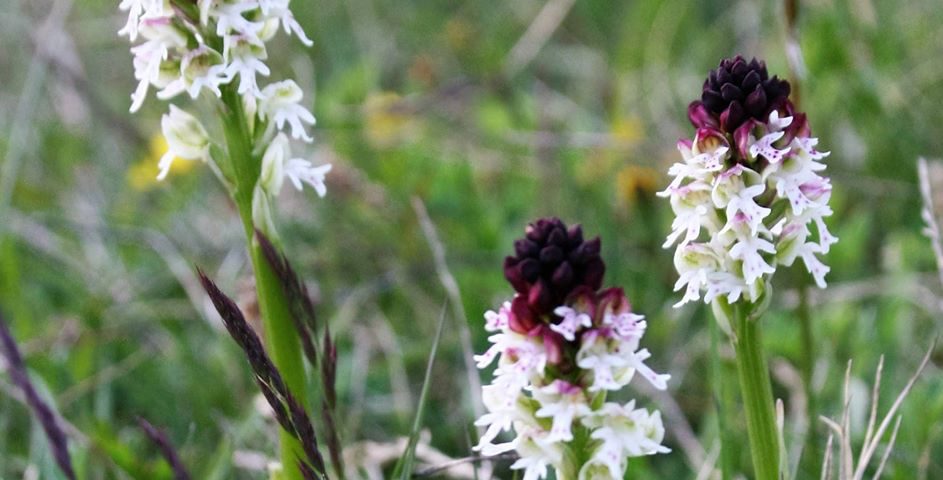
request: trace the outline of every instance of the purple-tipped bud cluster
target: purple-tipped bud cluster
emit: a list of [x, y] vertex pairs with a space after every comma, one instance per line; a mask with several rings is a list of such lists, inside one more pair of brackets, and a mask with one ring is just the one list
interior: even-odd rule
[[[645, 364], [651, 353], [639, 345], [647, 326], [643, 316], [633, 313], [622, 288], [600, 289], [606, 268], [600, 256], [600, 238], [584, 241], [581, 226], [568, 227], [558, 218], [545, 218], [528, 225], [525, 237], [515, 242], [515, 255], [505, 258], [504, 272], [517, 294], [497, 311], [484, 314], [491, 347], [484, 354], [476, 356], [479, 369], [497, 363], [492, 383], [483, 387], [483, 401], [488, 410], [475, 424], [486, 429], [475, 449], [488, 456], [514, 450], [520, 457], [511, 468], [524, 470], [523, 479], [545, 478], [550, 470], [577, 478], [623, 478], [629, 457], [669, 452], [661, 443], [664, 432], [659, 412], [635, 407], [635, 401], [623, 404], [604, 402], [605, 392], [620, 390], [637, 374], [663, 391], [670, 376], [657, 373]], [[504, 443], [494, 443], [501, 432], [514, 430], [514, 439]], [[574, 438], [592, 437], [591, 443], [574, 442]]]
[[831, 182], [824, 174], [826, 153], [817, 149], [818, 139], [812, 136], [805, 113], [798, 112], [789, 99], [790, 84], [775, 77], [769, 78], [764, 63], [756, 60], [748, 62], [738, 56], [721, 61], [719, 68], [709, 73], [700, 101], [690, 103], [687, 114], [695, 130], [694, 138], [679, 141], [678, 148], [683, 160], [668, 169], [673, 181], [658, 195], [669, 198], [675, 218], [664, 248], [676, 245], [675, 264], [680, 277], [675, 289], [685, 289], [685, 295], [678, 305], [703, 298], [708, 304], [721, 297], [730, 303], [742, 300], [758, 302], [778, 265], [789, 266], [800, 258], [821, 288], [826, 286], [825, 277], [830, 268], [820, 260], [837, 240], [828, 230], [824, 219], [832, 214], [830, 206]]
[[534, 317], [545, 318], [550, 315], [555, 307], [561, 305], [572, 292], [580, 287], [586, 287], [594, 291], [601, 287], [606, 266], [600, 257], [601, 240], [597, 237], [586, 242], [580, 224], [569, 228], [559, 218], [542, 218], [527, 226], [525, 237], [514, 242], [515, 255], [506, 257], [504, 264], [505, 277], [525, 301]]
[[724, 131], [732, 133], [748, 119], [766, 121], [771, 111], [782, 106], [789, 96], [791, 89], [789, 83], [774, 76], [770, 79], [765, 62], [754, 59], [748, 62], [741, 56], [721, 60], [717, 69], [711, 71], [704, 83], [701, 102], [708, 111], [718, 117], [720, 126]]

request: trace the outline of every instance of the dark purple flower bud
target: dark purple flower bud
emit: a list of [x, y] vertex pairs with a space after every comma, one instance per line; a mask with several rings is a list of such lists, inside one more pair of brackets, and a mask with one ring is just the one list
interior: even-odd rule
[[576, 265], [584, 264], [592, 255], [587, 244], [584, 243], [569, 253], [568, 260]]
[[552, 278], [552, 285], [557, 289], [569, 287], [573, 279], [574, 273], [572, 268], [568, 262], [564, 261], [557, 268], [554, 272]]
[[791, 86], [787, 81], [781, 80], [775, 75], [771, 78], [763, 81], [763, 87], [770, 99], [770, 110], [777, 108], [783, 104], [791, 92]]
[[522, 238], [514, 242], [514, 246], [516, 255], [520, 257], [528, 257], [536, 255], [539, 251], [539, 247], [538, 244], [526, 238]]
[[745, 91], [751, 91], [755, 89], [762, 81], [761, 77], [757, 71], [752, 71], [746, 75], [741, 86]]
[[602, 284], [605, 272], [605, 264], [599, 257], [595, 257], [586, 264], [583, 271], [583, 284], [595, 290], [598, 290]]
[[767, 105], [767, 101], [765, 92], [761, 85], [757, 85], [748, 96], [744, 104], [747, 113], [755, 118], [762, 114]]
[[568, 234], [565, 229], [559, 228], [554, 228], [549, 235], [547, 240], [547, 244], [554, 246], [565, 247], [568, 242], [567, 241]]
[[518, 266], [521, 271], [522, 276], [525, 282], [532, 283], [536, 281], [540, 275], [541, 269], [539, 262], [531, 258], [525, 258]]
[[749, 147], [751, 143], [750, 136], [757, 124], [756, 120], [750, 119], [741, 125], [733, 134], [735, 144], [737, 148], [737, 154], [739, 155], [738, 159], [747, 159]]
[[582, 230], [581, 225], [578, 224], [571, 227], [567, 232], [568, 240], [566, 246], [567, 249], [572, 249], [577, 247], [584, 242], [584, 239]]
[[555, 306], [551, 288], [542, 277], [530, 288], [527, 295], [528, 305], [533, 311], [540, 312], [550, 312]]
[[548, 231], [542, 228], [537, 228], [544, 226], [541, 224], [536, 226], [532, 224], [527, 227], [525, 231], [525, 237], [529, 240], [534, 242], [538, 244], [542, 244], [546, 242], [546, 237], [549, 233]]
[[[789, 83], [774, 76], [770, 79], [765, 63], [754, 58], [749, 62], [739, 55], [735, 57], [722, 60], [717, 68], [709, 73], [703, 87], [700, 101], [710, 114], [718, 118], [720, 124], [725, 132], [732, 133], [750, 118], [763, 122], [767, 121], [769, 115], [772, 110], [782, 107], [787, 101], [791, 90]], [[702, 126], [703, 120], [695, 123], [696, 127]]]
[[757, 71], [760, 75], [760, 80], [763, 81], [767, 80], [768, 76], [766, 66], [764, 61], [759, 61], [754, 57], [749, 64], [750, 70]]
[[750, 71], [750, 67], [748, 65], [742, 57], [738, 55], [735, 59], [732, 67], [730, 67], [730, 71], [732, 75], [732, 81], [739, 83], [741, 83], [746, 75]]
[[599, 318], [593, 321], [601, 322], [603, 315], [607, 314], [617, 315], [631, 311], [631, 306], [628, 301], [622, 288], [609, 288], [599, 293], [598, 298], [598, 308]]
[[711, 113], [702, 101], [693, 101], [688, 108], [688, 117], [693, 126], [697, 128], [713, 127], [714, 128], [719, 127], [718, 119]]
[[812, 135], [808, 124], [807, 117], [804, 113], [792, 113], [792, 121], [788, 127], [784, 131], [784, 135], [777, 143], [783, 147], [790, 144], [795, 137], [808, 137]]
[[731, 83], [725, 83], [721, 88], [721, 95], [723, 99], [727, 102], [732, 102], [740, 100], [743, 98], [743, 93], [741, 89]]
[[728, 108], [721, 113], [720, 118], [720, 123], [722, 128], [727, 131], [735, 130], [735, 127], [731, 127], [731, 125], [740, 125], [746, 119], [746, 113], [739, 101], [734, 101], [729, 104]]
[[595, 237], [595, 238], [585, 242], [585, 250], [588, 255], [598, 258], [599, 254], [601, 250], [601, 240], [599, 237]]
[[527, 284], [524, 279], [522, 271], [518, 264], [519, 263], [517, 259], [509, 256], [505, 258], [504, 265], [504, 271], [505, 277], [516, 291], [521, 292], [527, 290]]
[[560, 363], [563, 358], [563, 348], [565, 340], [560, 334], [552, 330], [548, 326], [543, 326], [541, 333], [544, 342], [544, 346], [547, 356], [547, 362], [555, 365]]
[[704, 106], [710, 111], [715, 112], [718, 110], [723, 110], [727, 103], [721, 96], [720, 92], [705, 89], [702, 94], [701, 101]]
[[522, 296], [516, 296], [512, 302], [511, 307], [511, 313], [509, 317], [509, 327], [516, 332], [525, 335], [529, 334], [535, 327], [539, 325], [528, 305], [527, 299]]
[[581, 226], [575, 225], [569, 228], [558, 218], [542, 218], [530, 224], [525, 231], [527, 236], [514, 242], [515, 256], [506, 257], [504, 265], [505, 276], [519, 294], [525, 298], [535, 322], [549, 322], [554, 308], [563, 304], [572, 291], [581, 286], [587, 286], [595, 291], [601, 284], [605, 268], [600, 256], [601, 240], [597, 237], [586, 241]]
[[572, 291], [568, 298], [566, 300], [566, 305], [567, 305], [581, 312], [587, 313], [591, 318], [595, 316], [596, 306], [597, 300], [595, 291], [585, 285], [581, 285]]
[[555, 245], [550, 245], [540, 250], [539, 256], [540, 262], [549, 265], [558, 265], [564, 258], [563, 250], [559, 247]]

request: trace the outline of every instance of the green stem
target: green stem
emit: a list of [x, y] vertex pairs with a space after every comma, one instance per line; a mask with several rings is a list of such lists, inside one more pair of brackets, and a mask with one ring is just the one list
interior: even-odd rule
[[[255, 277], [258, 300], [267, 348], [276, 367], [283, 377], [289, 389], [302, 405], [307, 405], [305, 373], [300, 344], [291, 319], [290, 307], [275, 273], [266, 260], [255, 238], [255, 229], [252, 217], [252, 200], [253, 192], [261, 171], [261, 162], [253, 153], [252, 138], [240, 97], [231, 85], [223, 86], [223, 100], [225, 107], [223, 114], [223, 126], [230, 158], [236, 182], [234, 196], [244, 227]], [[304, 458], [299, 442], [288, 431], [280, 430], [280, 455], [284, 480], [302, 480], [302, 475], [297, 466], [298, 459]]]
[[734, 341], [738, 374], [746, 417], [751, 455], [757, 480], [777, 480], [779, 472], [779, 446], [772, 392], [768, 369], [763, 349], [759, 319], [751, 318], [750, 309], [746, 306], [739, 303], [733, 306], [734, 320], [736, 337]]
[[732, 480], [736, 464], [736, 438], [733, 434], [730, 407], [735, 404], [729, 383], [725, 374], [725, 366], [719, 351], [722, 333], [716, 322], [710, 322], [711, 343], [710, 348], [710, 371], [720, 442], [719, 464], [722, 480]]
[[564, 448], [564, 461], [560, 469], [556, 473], [558, 480], [574, 480], [579, 477], [579, 473], [585, 463], [589, 461], [591, 454], [590, 447], [595, 447], [593, 441], [590, 437], [590, 432], [586, 427], [575, 425], [573, 427], [573, 440], [567, 443]]

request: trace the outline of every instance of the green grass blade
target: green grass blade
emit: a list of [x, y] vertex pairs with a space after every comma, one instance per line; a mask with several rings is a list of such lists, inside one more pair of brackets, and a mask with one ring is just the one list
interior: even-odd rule
[[403, 455], [397, 463], [394, 469], [393, 477], [402, 480], [407, 480], [412, 477], [415, 457], [415, 452], [421, 428], [424, 411], [426, 403], [432, 371], [438, 347], [445, 322], [447, 302], [444, 303], [441, 311], [436, 333], [430, 352], [420, 396], [418, 401], [416, 413], [415, 417], [406, 448]]

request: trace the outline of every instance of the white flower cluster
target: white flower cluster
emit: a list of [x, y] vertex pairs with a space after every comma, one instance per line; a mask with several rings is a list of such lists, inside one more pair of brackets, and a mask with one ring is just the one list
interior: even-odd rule
[[[488, 456], [514, 450], [520, 456], [511, 468], [524, 469], [524, 480], [546, 478], [550, 467], [559, 472], [578, 472], [578, 479], [622, 479], [627, 467], [627, 458], [669, 452], [662, 444], [664, 433], [660, 412], [635, 407], [634, 401], [623, 404], [604, 401], [606, 392], [617, 390], [628, 384], [637, 371], [658, 389], [665, 389], [669, 375], [657, 374], [643, 363], [650, 355], [646, 349], [639, 349], [639, 342], [647, 328], [643, 317], [630, 312], [620, 289], [612, 289], [601, 294], [603, 300], [596, 305], [556, 307], [555, 313], [560, 322], [525, 333], [515, 331], [511, 303], [506, 303], [496, 312], [485, 313], [486, 330], [494, 333], [488, 340], [493, 344], [484, 354], [476, 357], [479, 368], [484, 368], [497, 359], [493, 382], [483, 388], [483, 399], [488, 412], [474, 423], [487, 429], [475, 449]], [[576, 351], [571, 365], [551, 364], [560, 349]], [[590, 437], [584, 451], [566, 453], [575, 437], [584, 437]], [[514, 430], [515, 437], [506, 443], [493, 443], [501, 432]], [[581, 465], [571, 465], [574, 458], [590, 458]]]
[[[286, 177], [300, 191], [303, 182], [310, 184], [321, 197], [325, 192], [324, 177], [331, 165], [314, 166], [309, 161], [291, 157], [288, 138], [281, 130], [287, 126], [293, 139], [311, 142], [312, 138], [305, 129], [316, 122], [312, 113], [301, 104], [303, 92], [293, 80], [283, 80], [260, 88], [257, 77], [269, 75], [266, 44], [280, 29], [295, 35], [306, 45], [312, 45], [288, 8], [289, 0], [199, 0], [188, 2], [175, 2], [168, 0], [122, 0], [118, 9], [128, 12], [128, 22], [119, 32], [134, 42], [142, 37], [143, 41], [132, 47], [134, 74], [139, 83], [132, 95], [131, 111], [135, 112], [141, 107], [151, 86], [157, 89], [157, 97], [166, 100], [185, 92], [195, 100], [204, 90], [222, 98], [224, 88], [239, 79], [236, 89], [245, 111], [249, 134], [258, 139], [254, 148], [262, 154], [268, 174], [258, 188], [270, 194], [276, 194]], [[171, 104], [170, 112], [162, 117], [162, 130], [170, 148], [160, 162], [158, 180], [166, 177], [174, 159], [211, 161], [209, 136], [197, 118]], [[253, 130], [260, 126], [264, 128], [259, 136]]]
[[[762, 294], [767, 280], [775, 271], [777, 265], [789, 266], [800, 257], [820, 288], [825, 288], [825, 276], [830, 270], [817, 256], [827, 253], [837, 240], [827, 229], [823, 219], [833, 213], [828, 204], [831, 193], [830, 180], [819, 174], [827, 167], [819, 161], [829, 154], [815, 150], [818, 140], [810, 136], [804, 115], [782, 116], [774, 109], [765, 123], [754, 121], [734, 133], [734, 146], [723, 133], [709, 126], [699, 127], [694, 141], [683, 140], [677, 145], [685, 160], [670, 167], [669, 174], [674, 177], [668, 188], [658, 195], [669, 197], [675, 218], [664, 248], [677, 244], [674, 262], [680, 276], [675, 286], [676, 290], [687, 289], [677, 306], [702, 298], [707, 304], [722, 296], [731, 304], [741, 298], [754, 303]], [[809, 227], [815, 224], [815, 234]]]

